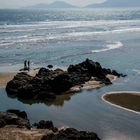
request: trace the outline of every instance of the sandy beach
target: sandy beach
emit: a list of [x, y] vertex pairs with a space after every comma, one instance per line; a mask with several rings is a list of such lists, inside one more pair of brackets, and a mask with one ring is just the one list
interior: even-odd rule
[[128, 111], [134, 112], [135, 113], [140, 114], [140, 92], [134, 91], [121, 91], [119, 92], [113, 92], [107, 93], [102, 96], [102, 100], [103, 100], [109, 104], [116, 107], [127, 110]]
[[7, 82], [13, 79], [13, 78], [16, 74], [16, 72], [4, 72], [6, 73], [2, 72], [0, 74], [0, 86], [6, 86]]
[[[9, 72], [11, 71], [7, 72], [0, 72], [0, 87], [5, 87], [8, 82], [13, 79], [16, 74], [20, 72], [23, 72], [18, 70], [17, 71], [13, 71]], [[35, 76], [37, 73], [39, 69], [40, 68], [35, 68], [37, 69], [33, 69], [28, 72], [29, 71], [23, 71], [29, 74], [31, 76]]]

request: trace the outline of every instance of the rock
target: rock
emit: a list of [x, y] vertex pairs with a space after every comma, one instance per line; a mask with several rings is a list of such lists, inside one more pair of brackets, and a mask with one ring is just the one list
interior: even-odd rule
[[47, 66], [49, 69], [53, 68], [53, 65], [49, 65]]
[[52, 88], [55, 93], [60, 94], [70, 89], [73, 85], [73, 83], [72, 83], [70, 75], [66, 73], [62, 73], [64, 74], [61, 74], [55, 77], [53, 81], [52, 82]]
[[32, 77], [27, 74], [23, 72], [19, 73], [12, 79], [14, 80], [12, 80], [7, 83], [6, 90], [9, 94], [18, 94], [19, 90], [18, 92], [19, 88], [20, 88], [25, 85], [29, 83], [31, 81]]
[[112, 83], [109, 78], [106, 77], [99, 80], [104, 84], [107, 85], [113, 84]]
[[7, 123], [3, 120], [5, 119], [0, 119], [0, 128], [3, 128], [6, 124]]
[[103, 67], [102, 72], [104, 75], [111, 74], [112, 74], [111, 69], [108, 69], [104, 68]]
[[22, 111], [10, 109], [8, 110], [7, 111], [7, 112], [16, 114], [18, 116], [24, 119], [27, 119], [27, 115], [25, 111]]
[[118, 72], [114, 70], [113, 69], [112, 74], [118, 77], [120, 77], [122, 75], [118, 73]]
[[73, 86], [81, 85], [90, 80], [94, 77], [96, 79], [97, 79], [106, 85], [112, 84], [112, 82], [107, 78], [107, 74], [112, 74], [118, 77], [122, 76], [123, 77], [126, 75], [121, 74], [114, 70], [103, 68], [99, 62], [95, 62], [91, 60], [87, 59], [81, 63], [74, 65], [70, 65], [67, 70], [68, 71], [65, 71], [61, 69], [51, 70], [52, 69], [41, 68], [37, 74], [33, 77], [23, 72], [17, 74], [12, 80], [7, 83], [6, 90], [8, 95], [11, 95], [20, 98], [18, 99], [31, 100], [29, 99], [36, 100], [53, 100], [57, 97], [55, 96], [58, 95], [63, 94], [70, 90]]
[[118, 77], [125, 77], [128, 76], [121, 73], [119, 73], [115, 70], [112, 70], [112, 75], [114, 75]]
[[[14, 139], [18, 139], [20, 138], [21, 140], [30, 139], [50, 140], [100, 140], [96, 133], [93, 132], [79, 131], [73, 128], [61, 129], [55, 128], [52, 121], [45, 121], [43, 120], [38, 123], [36, 123], [33, 125], [37, 128], [31, 129], [29, 130], [26, 124], [26, 119], [23, 121], [25, 121], [24, 123], [22, 122], [21, 124], [21, 119], [24, 119], [15, 114], [19, 114], [22, 113], [21, 111], [17, 110], [9, 110], [6, 112], [0, 112], [0, 130], [1, 128], [0, 138], [4, 140], [5, 138], [8, 140]], [[9, 121], [10, 119], [10, 123]], [[9, 126], [6, 126], [7, 125]]]
[[49, 129], [51, 130], [55, 127], [54, 126], [52, 121], [47, 121], [42, 120], [38, 123], [35, 123], [34, 126], [38, 129]]
[[84, 73], [87, 73], [91, 75], [91, 76], [95, 76], [95, 77], [100, 75], [101, 71], [102, 71], [102, 67], [101, 67], [100, 63], [92, 61], [93, 60], [85, 59], [87, 60], [83, 62], [76, 65], [70, 65], [67, 70], [68, 70], [68, 72]]
[[93, 132], [79, 131], [73, 128], [66, 128], [68, 129], [58, 131], [56, 134], [52, 133], [45, 136], [42, 136], [44, 137], [40, 140], [100, 140], [100, 138]]
[[17, 127], [20, 127], [25, 128], [23, 127], [30, 129], [31, 127], [29, 121], [27, 117], [27, 114], [25, 112], [21, 112], [17, 110], [9, 110], [6, 112], [0, 112], [0, 127], [4, 127], [6, 125], [17, 125]]

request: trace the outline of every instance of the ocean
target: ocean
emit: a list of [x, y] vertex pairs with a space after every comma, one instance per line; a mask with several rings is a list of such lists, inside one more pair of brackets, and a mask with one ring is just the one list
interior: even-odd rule
[[52, 120], [55, 126], [59, 127], [64, 125], [74, 127], [83, 130], [95, 131], [103, 140], [140, 140], [140, 116], [131, 112], [113, 107], [101, 100], [101, 96], [107, 92], [114, 91], [140, 91], [140, 22], [140, 9], [131, 9], [73, 9], [37, 10], [0, 10], [0, 72], [10, 71], [14, 71], [23, 67], [24, 60], [31, 60], [31, 67], [45, 67], [50, 64], [51, 64], [57, 67], [66, 67], [71, 64], [75, 64], [83, 61], [87, 58], [100, 62], [102, 66], [117, 70], [118, 71], [128, 75], [126, 78], [121, 78], [114, 81], [113, 85], [91, 90], [83, 90], [82, 92], [60, 97], [56, 102], [45, 102], [45, 103], [30, 101], [20, 101], [11, 97], [8, 98], [4, 88], [0, 88], [0, 111], [4, 111], [12, 108], [26, 111], [32, 123], [43, 119]]

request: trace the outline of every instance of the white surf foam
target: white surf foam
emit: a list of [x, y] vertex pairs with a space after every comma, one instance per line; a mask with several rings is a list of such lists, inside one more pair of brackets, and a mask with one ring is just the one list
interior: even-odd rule
[[56, 29], [73, 28], [89, 27], [93, 27], [92, 28], [96, 26], [96, 27], [104, 25], [102, 26], [117, 26], [121, 27], [119, 26], [132, 25], [138, 25], [139, 27], [140, 21], [140, 20], [96, 20], [94, 21], [58, 21], [42, 22], [34, 22], [29, 24], [13, 25], [0, 25], [0, 32], [15, 32], [30, 31], [39, 30], [55, 28]]
[[114, 44], [109, 44], [105, 47], [107, 48], [96, 50], [92, 50], [92, 53], [95, 53], [107, 51], [119, 48], [123, 46], [123, 44], [119, 41], [117, 42], [112, 43]]
[[[91, 32], [76, 32], [66, 33], [62, 33], [56, 34], [56, 33], [49, 35], [50, 34], [46, 35], [42, 35], [34, 36], [28, 34], [28, 35], [21, 36], [17, 36], [17, 39], [15, 35], [15, 37], [5, 37], [7, 38], [0, 37], [0, 46], [11, 45], [9, 44], [20, 43], [26, 43], [30, 42], [28, 43], [37, 42], [46, 42], [50, 40], [61, 40], [59, 41], [64, 40], [92, 40], [94, 36], [101, 36], [114, 34], [129, 33], [140, 33], [140, 28], [126, 28], [128, 29], [123, 29], [108, 31]], [[109, 44], [107, 47], [107, 48], [102, 49], [99, 51], [107, 51], [111, 49], [115, 49], [122, 46], [123, 45], [119, 42], [113, 44]], [[93, 52], [97, 52], [100, 50], [93, 50]]]

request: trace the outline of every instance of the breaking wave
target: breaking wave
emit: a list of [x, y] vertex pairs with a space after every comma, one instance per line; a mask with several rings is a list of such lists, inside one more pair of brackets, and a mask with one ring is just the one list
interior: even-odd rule
[[112, 43], [114, 44], [109, 44], [105, 47], [107, 48], [96, 50], [92, 50], [92, 53], [104, 52], [107, 51], [119, 48], [123, 46], [123, 44], [119, 41], [117, 42]]

